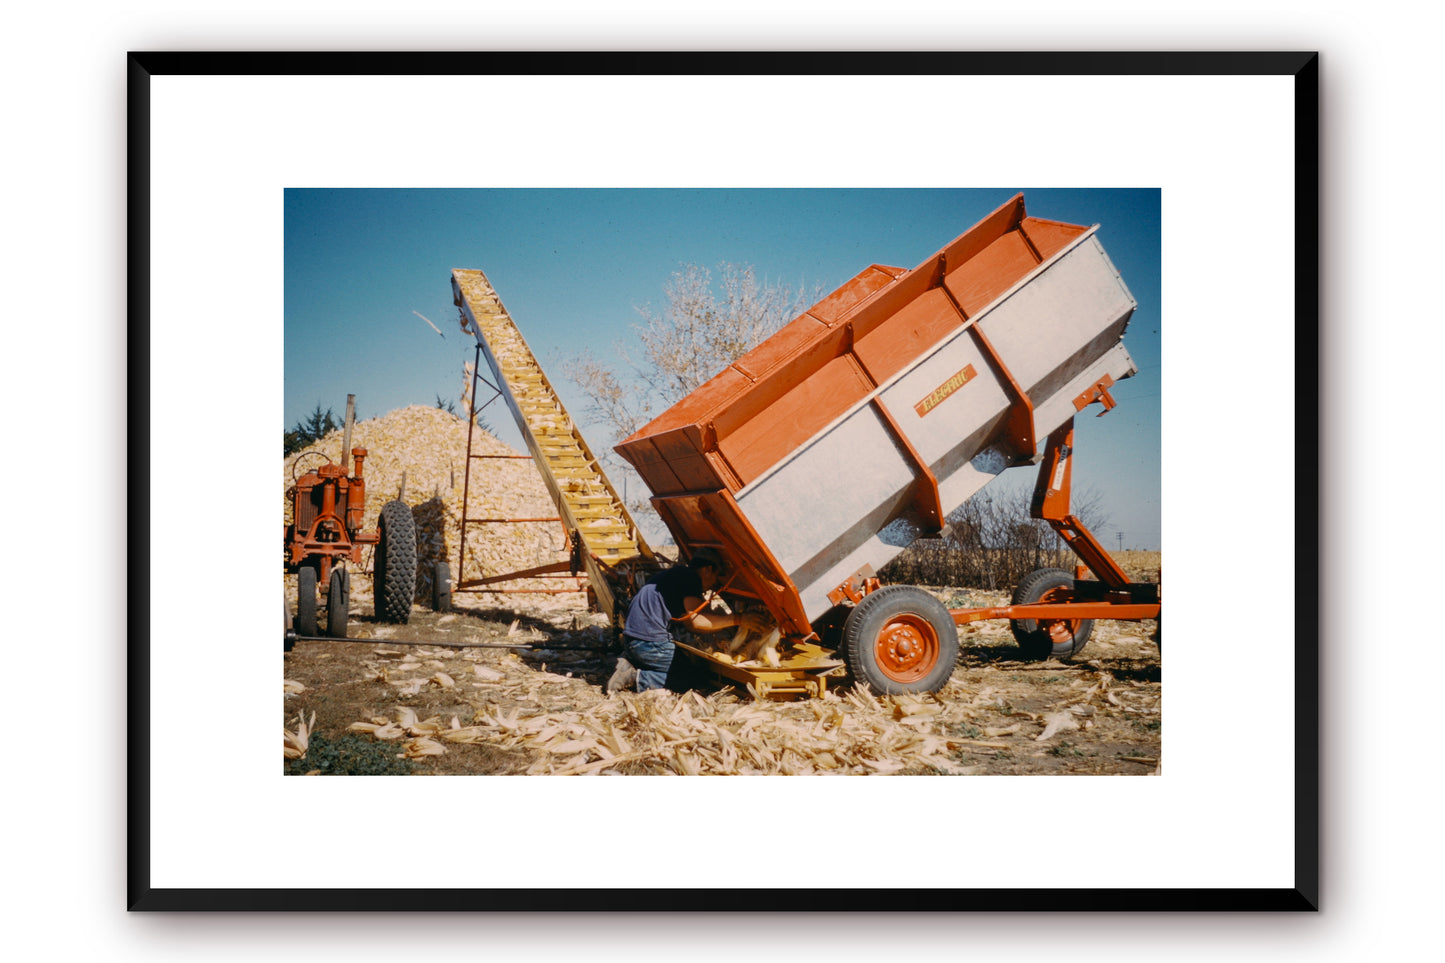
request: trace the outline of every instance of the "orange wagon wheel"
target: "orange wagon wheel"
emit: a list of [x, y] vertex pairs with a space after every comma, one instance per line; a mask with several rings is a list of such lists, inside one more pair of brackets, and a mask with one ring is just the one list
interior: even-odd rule
[[875, 692], [882, 694], [934, 692], [946, 684], [956, 664], [958, 651], [957, 629], [945, 606], [930, 594], [913, 586], [896, 585], [879, 589], [865, 596], [851, 611], [843, 625], [842, 648], [845, 661], [855, 679], [864, 682]]
[[[1050, 658], [1069, 659], [1081, 652], [1092, 633], [1093, 619], [1011, 619], [1010, 627], [1021, 650], [1021, 658], [1030, 661], [1040, 661]], [[1040, 602], [1065, 602], [1075, 599], [1073, 575], [1062, 570], [1050, 568], [1033, 571], [1019, 583], [1011, 603], [1018, 605]]]
[[940, 647], [938, 633], [927, 619], [912, 613], [905, 613], [890, 620], [880, 632], [875, 644], [875, 657], [881, 671], [892, 680], [901, 684], [913, 683], [925, 677], [937, 664]]

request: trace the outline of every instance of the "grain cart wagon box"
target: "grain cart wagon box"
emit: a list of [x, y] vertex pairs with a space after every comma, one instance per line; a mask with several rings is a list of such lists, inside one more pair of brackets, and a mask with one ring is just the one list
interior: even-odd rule
[[[1137, 371], [1121, 340], [1136, 304], [1098, 239], [1097, 229], [1028, 216], [1020, 193], [913, 270], [872, 265], [616, 447], [649, 486], [653, 503], [685, 556], [706, 545], [722, 552], [731, 575], [724, 595], [742, 606], [765, 607], [785, 638], [804, 653], [790, 679], [767, 681], [814, 693], [841, 670], [826, 646], [834, 646], [851, 674], [881, 692], [935, 691], [947, 682], [957, 658], [957, 624], [981, 618], [1009, 618], [1027, 657], [1068, 656], [1081, 647], [1094, 618], [1151, 618], [1158, 615], [1158, 585], [1134, 585], [1068, 509], [1072, 418], [1091, 402], [1113, 407], [1109, 386]], [[920, 537], [940, 535], [950, 513], [1005, 469], [1043, 460], [1033, 513], [1049, 521], [1098, 578], [1091, 580], [1053, 569], [1027, 576], [1011, 606], [951, 612], [921, 588], [880, 585], [873, 573]], [[712, 654], [690, 648], [726, 675], [757, 680]]]

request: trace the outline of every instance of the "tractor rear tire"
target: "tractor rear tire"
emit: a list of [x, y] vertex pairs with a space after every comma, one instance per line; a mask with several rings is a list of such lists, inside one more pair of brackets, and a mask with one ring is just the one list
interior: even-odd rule
[[415, 525], [410, 507], [400, 500], [393, 500], [384, 505], [379, 518], [379, 539], [374, 558], [373, 582], [376, 616], [381, 621], [400, 624], [408, 623], [415, 590], [417, 557]]
[[283, 594], [283, 638], [284, 652], [291, 652], [294, 647], [295, 639], [295, 633], [292, 614]]
[[876, 694], [891, 694], [936, 692], [948, 682], [956, 664], [959, 650], [957, 628], [946, 607], [928, 592], [912, 586], [892, 585], [870, 592], [852, 610], [843, 625], [842, 644], [844, 658], [855, 680], [865, 682]]
[[451, 604], [451, 586], [449, 568], [448, 563], [439, 561], [435, 564], [433, 572], [433, 589], [432, 594], [433, 610], [439, 613], [450, 612]]
[[327, 622], [327, 634], [333, 638], [343, 639], [347, 637], [349, 614], [349, 573], [346, 568], [333, 568], [328, 589]]
[[317, 616], [317, 570], [309, 566], [302, 566], [297, 572], [298, 599], [296, 616], [293, 623], [296, 634], [302, 637], [314, 637], [319, 635]]
[[[1043, 661], [1051, 657], [1061, 660], [1069, 660], [1080, 653], [1090, 637], [1094, 623], [1091, 619], [1056, 619], [1048, 620], [1020, 619], [1010, 621], [1010, 626], [1021, 651], [1021, 658], [1026, 661]], [[1071, 574], [1059, 569], [1048, 568], [1032, 571], [1021, 580], [1013, 595], [1012, 604], [1017, 605], [1045, 601], [1066, 601], [1073, 597], [1075, 580]]]

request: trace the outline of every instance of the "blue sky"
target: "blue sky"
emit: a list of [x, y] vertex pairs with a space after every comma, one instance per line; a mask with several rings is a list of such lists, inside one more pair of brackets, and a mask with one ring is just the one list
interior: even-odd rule
[[[289, 428], [319, 404], [342, 414], [347, 393], [356, 394], [360, 419], [407, 406], [457, 398], [475, 344], [456, 324], [449, 279], [453, 267], [484, 270], [594, 448], [603, 448], [608, 432], [585, 423], [583, 397], [564, 376], [563, 363], [585, 346], [605, 361], [640, 319], [637, 305], [662, 303], [664, 284], [681, 265], [752, 264], [759, 276], [799, 287], [833, 289], [873, 262], [911, 269], [1020, 190], [1032, 215], [1100, 227], [1100, 238], [1139, 304], [1124, 340], [1141, 372], [1113, 391], [1120, 406], [1101, 419], [1088, 412], [1076, 422], [1075, 487], [1099, 492], [1111, 523], [1097, 534], [1109, 546], [1158, 548], [1160, 538], [1161, 202], [1159, 190], [1003, 189], [558, 190], [294, 189], [285, 193], [285, 353], [284, 426]], [[503, 440], [521, 447], [516, 429], [496, 404], [487, 416]], [[1033, 471], [1015, 468], [994, 484], [1032, 484]], [[446, 334], [440, 337], [412, 312], [423, 314]]]

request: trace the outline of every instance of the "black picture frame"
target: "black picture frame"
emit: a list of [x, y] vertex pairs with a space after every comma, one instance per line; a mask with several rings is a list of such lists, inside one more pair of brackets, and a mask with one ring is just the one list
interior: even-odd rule
[[[152, 737], [151, 639], [158, 615], [151, 607], [152, 520], [149, 507], [152, 487], [164, 481], [151, 475], [153, 397], [151, 371], [151, 78], [159, 76], [511, 74], [521, 76], [568, 74], [735, 74], [976, 75], [1273, 76], [1293, 78], [1294, 209], [1294, 345], [1296, 468], [1293, 496], [1297, 559], [1318, 559], [1319, 230], [1319, 55], [1312, 52], [987, 52], [919, 53], [732, 52], [571, 54], [520, 53], [136, 52], [128, 56], [128, 314], [130, 399], [128, 685], [129, 691], [128, 874], [126, 904], [131, 911], [393, 911], [678, 910], [728, 904], [728, 891], [700, 889], [401, 889], [168, 888], [152, 885]], [[1293, 882], [1278, 888], [1185, 887], [1164, 889], [1003, 888], [831, 890], [815, 909], [834, 911], [1005, 911], [1057, 907], [1078, 911], [1314, 911], [1320, 908], [1320, 777], [1317, 573], [1301, 572], [1292, 604], [1295, 660]], [[766, 906], [796, 894], [754, 889], [749, 905]]]

